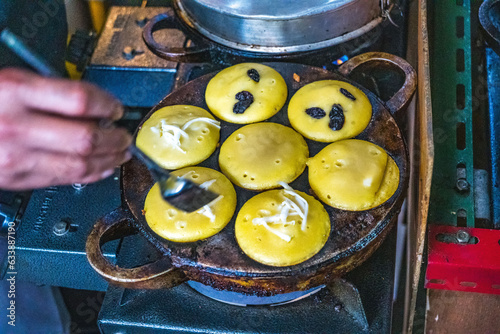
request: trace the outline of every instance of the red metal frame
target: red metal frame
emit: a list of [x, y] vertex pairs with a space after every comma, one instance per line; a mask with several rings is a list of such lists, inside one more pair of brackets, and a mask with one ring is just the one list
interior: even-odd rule
[[[427, 288], [474, 292], [493, 294], [500, 294], [500, 230], [460, 227], [440, 225], [430, 225], [428, 237], [428, 262], [425, 286]], [[466, 231], [470, 236], [479, 239], [476, 244], [447, 243], [438, 241], [436, 237], [440, 234], [456, 235], [458, 231]]]

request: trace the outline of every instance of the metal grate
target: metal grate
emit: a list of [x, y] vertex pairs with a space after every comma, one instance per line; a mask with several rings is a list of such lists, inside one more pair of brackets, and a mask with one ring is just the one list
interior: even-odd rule
[[435, 147], [435, 157], [429, 216], [429, 222], [459, 226], [474, 227], [474, 190], [473, 141], [473, 128], [472, 117], [474, 105], [473, 101], [471, 27], [471, 3], [475, 0], [458, 0], [456, 1], [435, 1], [432, 8], [433, 20], [429, 29], [432, 34], [431, 63], [433, 120]]

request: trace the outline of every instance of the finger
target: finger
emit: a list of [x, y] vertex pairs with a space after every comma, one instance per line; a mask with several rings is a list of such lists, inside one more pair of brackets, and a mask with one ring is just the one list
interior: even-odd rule
[[[26, 173], [18, 174], [14, 176], [7, 176], [7, 177], [0, 175], [0, 188], [13, 191], [23, 191], [52, 186], [71, 185], [69, 184], [80, 183], [84, 184], [97, 182], [113, 174], [114, 170], [110, 170], [106, 173], [103, 173], [103, 175], [92, 175], [86, 178], [79, 181], [73, 182], [61, 182], [60, 178], [49, 177], [39, 174], [30, 174]], [[5, 185], [2, 185], [2, 182], [5, 182]]]
[[119, 119], [123, 114], [123, 108], [117, 99], [108, 93], [89, 83], [77, 81], [72, 81], [67, 79], [47, 78], [25, 71], [10, 69], [2, 72], [0, 79], [3, 90], [12, 90], [15, 97], [14, 102], [20, 101], [25, 107], [36, 109], [47, 112], [76, 117], [93, 118], [104, 118]]
[[116, 154], [96, 156], [89, 159], [76, 155], [66, 155], [52, 152], [42, 151], [28, 151], [16, 150], [11, 145], [7, 149], [3, 148], [0, 152], [0, 188], [15, 190], [38, 188], [50, 185], [60, 185], [76, 183], [87, 183], [97, 181], [110, 175], [115, 167], [130, 159], [130, 154], [127, 152], [121, 152]]
[[[20, 119], [12, 119], [10, 125], [4, 127], [9, 128], [10, 135], [4, 139], [16, 143], [22, 146], [30, 148], [36, 148], [63, 153], [71, 153], [83, 156], [87, 156], [118, 153], [124, 151], [132, 143], [132, 137], [124, 128], [102, 128], [96, 122], [88, 121], [79, 121], [47, 115], [39, 114], [33, 114], [28, 117], [24, 117]], [[3, 122], [8, 121], [5, 118]]]

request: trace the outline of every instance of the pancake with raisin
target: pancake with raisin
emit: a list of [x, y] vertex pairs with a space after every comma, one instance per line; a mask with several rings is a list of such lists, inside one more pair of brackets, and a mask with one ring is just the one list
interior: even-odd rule
[[299, 89], [291, 98], [288, 108], [288, 117], [292, 127], [307, 138], [317, 141], [324, 142], [331, 142], [356, 136], [364, 130], [370, 122], [372, 114], [372, 106], [366, 95], [359, 89], [345, 82], [336, 80], [323, 80], [310, 83]]
[[309, 154], [308, 147], [303, 137], [292, 129], [283, 125], [274, 123], [258, 123], [244, 126], [232, 133], [221, 146], [219, 157], [219, 165], [221, 170], [232, 182], [241, 187], [252, 190], [259, 190], [275, 188], [280, 181], [288, 183], [294, 180], [304, 171]]
[[218, 144], [220, 135], [220, 123], [207, 111], [199, 107], [187, 105], [175, 105], [162, 108], [152, 114], [150, 118], [144, 122], [137, 135], [136, 146], [139, 148], [164, 168], [169, 169], [175, 169], [197, 164], [208, 158], [215, 150]]
[[201, 167], [188, 167], [172, 172], [172, 174], [192, 181], [198, 184], [202, 187], [220, 195], [219, 197], [207, 205], [196, 211], [188, 213], [178, 209], [163, 200], [157, 182], [151, 189], [146, 198], [144, 208], [145, 219], [152, 230], [157, 234], [165, 239], [177, 242], [192, 242], [210, 237], [216, 234], [224, 228], [233, 216], [236, 206], [236, 193], [232, 184], [224, 175], [217, 171], [212, 169]]
[[330, 218], [320, 201], [302, 192], [286, 187], [286, 189], [266, 191], [255, 196], [246, 202], [240, 210], [236, 219], [235, 228], [235, 235], [238, 243], [243, 252], [256, 261], [271, 266], [288, 266], [300, 263], [310, 258], [320, 251], [328, 239], [330, 232]]
[[245, 124], [257, 122], [265, 120], [277, 113], [285, 104], [288, 93], [286, 83], [280, 74], [269, 66], [253, 63], [242, 63], [227, 68], [221, 71], [211, 79], [207, 86], [205, 96], [206, 102], [211, 112], [219, 118], [228, 122], [240, 124]]
[[362, 140], [350, 139], [336, 142], [329, 145], [308, 161], [310, 186], [316, 195], [327, 205], [344, 210], [357, 211], [366, 210], [380, 205], [389, 199], [397, 190], [399, 183], [399, 169], [394, 160], [380, 147], [372, 143]]

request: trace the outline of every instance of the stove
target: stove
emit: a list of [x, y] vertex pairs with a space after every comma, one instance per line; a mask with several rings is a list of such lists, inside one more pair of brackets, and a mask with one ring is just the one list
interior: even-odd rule
[[[33, 191], [18, 225], [17, 242], [18, 279], [39, 284], [107, 292], [97, 321], [102, 333], [256, 333], [331, 333], [390, 332], [395, 269], [396, 229], [392, 231], [379, 249], [364, 263], [341, 279], [337, 280], [299, 300], [281, 305], [239, 306], [215, 300], [200, 293], [187, 284], [167, 290], [128, 290], [109, 285], [88, 264], [85, 253], [85, 241], [96, 220], [121, 205], [120, 176], [118, 168], [109, 178], [93, 184], [56, 187]], [[155, 15], [173, 9], [161, 7], [112, 7], [105, 27], [90, 58], [82, 51], [79, 60], [84, 68], [84, 79], [100, 86], [117, 96], [126, 106], [125, 118], [120, 123], [132, 132], [142, 117], [170, 91], [201, 75], [225, 67], [222, 63], [183, 64], [162, 60], [148, 50], [141, 38], [141, 30], [147, 20]], [[408, 0], [401, 0], [391, 13], [391, 18], [380, 25], [381, 32], [347, 48], [344, 44], [322, 60], [315, 59], [313, 64], [333, 71], [350, 56], [368, 51], [378, 50], [404, 57], [406, 50], [406, 32]], [[103, 249], [105, 256], [112, 262], [124, 267], [143, 264], [140, 260], [154, 261], [157, 252], [140, 236], [131, 236], [106, 244]], [[191, 42], [182, 34], [169, 30], [154, 37], [164, 43], [185, 46]], [[389, 80], [376, 75], [355, 79], [383, 96], [389, 93], [377, 91], [377, 80]]]
[[[394, 228], [381, 246], [365, 263], [341, 279], [335, 280], [319, 291], [305, 298], [284, 305], [238, 306], [214, 300], [194, 290], [187, 284], [164, 290], [131, 290], [110, 286], [107, 290], [98, 320], [99, 327], [103, 333], [274, 333], [390, 333], [391, 327], [393, 281], [395, 264], [396, 232]], [[135, 266], [146, 258], [154, 261], [155, 249], [138, 237], [128, 237], [123, 242], [123, 247], [118, 260], [119, 266]]]

